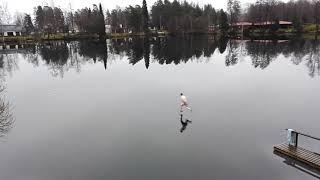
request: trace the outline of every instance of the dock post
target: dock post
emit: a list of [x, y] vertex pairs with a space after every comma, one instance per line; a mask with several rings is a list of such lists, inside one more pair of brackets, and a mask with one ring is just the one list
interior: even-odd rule
[[298, 147], [298, 135], [300, 135], [296, 132], [294, 132], [295, 142], [295, 147]]
[[287, 134], [288, 144], [291, 146], [297, 147], [298, 145], [298, 133], [292, 129], [287, 129]]

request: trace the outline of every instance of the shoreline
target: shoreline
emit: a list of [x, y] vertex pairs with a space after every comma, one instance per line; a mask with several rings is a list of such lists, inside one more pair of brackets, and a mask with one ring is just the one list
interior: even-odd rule
[[[40, 35], [19, 36], [9, 37], [0, 37], [0, 44], [21, 43], [36, 43], [46, 41], [66, 41], [87, 40], [99, 40], [99, 36], [96, 34], [86, 34], [82, 33], [76, 34], [69, 34], [65, 33], [65, 34], [59, 33], [61, 34]], [[256, 40], [263, 39], [286, 39], [301, 38], [299, 37], [310, 39], [319, 39], [320, 35], [315, 32], [299, 33], [301, 34], [293, 33], [251, 33], [247, 35], [243, 35], [240, 33], [236, 33], [232, 35], [225, 35], [225, 37], [233, 39], [258, 39]], [[148, 36], [153, 37], [165, 37], [170, 35], [177, 36], [184, 36], [203, 35], [220, 37], [224, 36], [220, 33], [183, 33], [175, 34], [167, 32], [162, 33], [150, 33]], [[144, 33], [111, 33], [113, 34], [108, 34], [102, 39], [119, 39], [137, 37], [146, 37], [147, 35]]]
[[[62, 40], [66, 41], [79, 40], [89, 40], [110, 39], [126, 38], [133, 37], [143, 37], [147, 36], [146, 34], [142, 32], [143, 33], [115, 33], [107, 34], [102, 38], [101, 38], [96, 34], [78, 33], [72, 34], [64, 33], [48, 34], [50, 35], [44, 34], [27, 35], [23, 36], [16, 36], [4, 37], [0, 36], [0, 44], [12, 43], [15, 42], [34, 43], [46, 41], [53, 41]], [[171, 33], [165, 32], [161, 32], [163, 33], [150, 33], [149, 36], [152, 37], [160, 37], [169, 35]]]

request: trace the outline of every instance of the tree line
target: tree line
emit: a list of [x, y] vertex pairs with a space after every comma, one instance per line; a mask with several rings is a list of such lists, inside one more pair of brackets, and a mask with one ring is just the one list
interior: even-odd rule
[[204, 6], [203, 8], [196, 4], [186, 2], [188, 1], [181, 2], [174, 0], [171, 4], [171, 2], [167, 0], [161, 1], [163, 0], [158, 0], [152, 7], [151, 13], [152, 25], [160, 29], [165, 29], [171, 32], [206, 32], [209, 25], [214, 25], [218, 23], [217, 18], [217, 13], [215, 9], [209, 4]]
[[[202, 6], [188, 1], [168, 0], [157, 0], [151, 7], [150, 12], [148, 9], [147, 0], [142, 0], [141, 5], [131, 5], [124, 8], [119, 8], [103, 11], [101, 4], [76, 10], [75, 12], [71, 10], [63, 10], [59, 7], [41, 6], [35, 7], [34, 16], [33, 20], [30, 14], [23, 15], [16, 13], [14, 22], [24, 26], [27, 33], [35, 32], [46, 33], [68, 32], [76, 30], [85, 33], [97, 34], [100, 36], [105, 36], [105, 24], [110, 25], [112, 33], [138, 33], [142, 32], [149, 33], [150, 29], [163, 30], [173, 33], [206, 33], [211, 30], [224, 33], [230, 31], [230, 25], [234, 24], [239, 21], [260, 22], [266, 22], [268, 21], [277, 22], [281, 20], [293, 22], [296, 29], [301, 29], [302, 25], [308, 23], [316, 24], [318, 31], [320, 22], [320, 0], [292, 0], [285, 2], [278, 0], [258, 0], [254, 3], [249, 4], [247, 7], [241, 7], [240, 0], [227, 0], [226, 6], [226, 10], [220, 9], [215, 9], [212, 5], [208, 4]], [[0, 4], [0, 24], [8, 23], [8, 10], [6, 4]]]
[[44, 7], [38, 6], [35, 12], [35, 28], [36, 32], [56, 33], [59, 32], [69, 32], [70, 29], [73, 30], [75, 24], [81, 32], [92, 33], [98, 34], [99, 36], [103, 36], [105, 33], [104, 12], [100, 3], [98, 8], [98, 6], [94, 4], [92, 9], [90, 8], [85, 8], [78, 10], [73, 14], [72, 12], [66, 13], [64, 14], [61, 9], [57, 7], [53, 7], [45, 6]]
[[90, 8], [86, 8], [76, 11], [74, 17], [74, 21], [77, 26], [81, 32], [94, 33], [99, 34], [99, 36], [103, 36], [105, 33], [105, 21], [103, 9], [101, 4], [100, 3], [98, 8], [98, 6], [94, 4], [92, 9]]
[[[38, 6], [34, 8], [34, 18], [33, 20], [30, 14], [26, 14], [16, 13], [13, 20], [14, 24], [23, 26], [25, 30], [26, 34], [37, 33], [49, 34], [62, 33], [68, 33], [77, 29], [81, 32], [98, 34], [100, 36], [105, 36], [105, 18], [101, 3], [98, 8], [98, 6], [94, 4], [92, 8], [86, 8], [80, 9], [75, 12], [63, 10], [58, 7], [42, 6]], [[6, 4], [4, 5], [0, 4], [0, 24], [8, 24], [12, 21], [8, 10]]]
[[107, 20], [106, 18], [107, 24], [111, 25], [112, 32], [117, 33], [134, 32], [132, 33], [143, 32], [147, 32], [149, 28], [150, 17], [149, 14], [147, 6], [146, 0], [143, 0], [142, 4], [142, 8], [140, 5], [131, 6], [131, 5], [127, 7], [124, 9], [116, 8], [118, 9], [113, 9], [110, 13], [108, 10], [106, 14]]
[[209, 4], [201, 8], [198, 4], [190, 3], [186, 1], [181, 2], [176, 0], [171, 2], [168, 0], [159, 0], [151, 6], [150, 16], [148, 13], [145, 0], [142, 7], [138, 5], [133, 6], [129, 6], [123, 9], [120, 8], [114, 9], [111, 12], [107, 11], [107, 21], [111, 26], [112, 32], [116, 33], [119, 32], [139, 32], [147, 30], [147, 26], [142, 26], [147, 24], [151, 27], [158, 30], [166, 30], [172, 33], [183, 32], [181, 33], [200, 32], [207, 32], [209, 25], [216, 26], [220, 23], [224, 23], [227, 24], [227, 18], [223, 20], [223, 15], [227, 16], [223, 10], [218, 11]]

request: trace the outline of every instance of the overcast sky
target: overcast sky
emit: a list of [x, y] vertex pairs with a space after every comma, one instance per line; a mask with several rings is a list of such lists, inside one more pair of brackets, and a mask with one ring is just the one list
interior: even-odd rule
[[[112, 9], [118, 6], [123, 7], [130, 5], [142, 4], [142, 0], [0, 0], [0, 2], [7, 2], [8, 7], [10, 11], [12, 14], [17, 11], [22, 12], [29, 13], [33, 13], [33, 8], [38, 5], [50, 5], [54, 4], [54, 6], [60, 7], [63, 9], [69, 9], [69, 3], [73, 4], [72, 5], [72, 9], [76, 10], [80, 8], [92, 6], [92, 4], [97, 4], [101, 2], [105, 10], [106, 9]], [[227, 0], [186, 0], [189, 2], [193, 2], [198, 3], [201, 5], [207, 4], [209, 3], [213, 5], [216, 9], [226, 8]], [[257, 0], [241, 0], [241, 3], [244, 5], [251, 2], [255, 2]], [[149, 7], [157, 1], [158, 0], [147, 0], [147, 3]]]

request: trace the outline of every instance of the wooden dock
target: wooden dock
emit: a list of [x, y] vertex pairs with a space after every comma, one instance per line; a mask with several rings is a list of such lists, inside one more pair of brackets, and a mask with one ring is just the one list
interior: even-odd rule
[[296, 169], [297, 170], [309, 175], [315, 178], [320, 180], [320, 170], [314, 168], [305, 163], [292, 158], [284, 154], [280, 153], [276, 151], [273, 151], [274, 155], [279, 156], [277, 157], [283, 158], [283, 163], [291, 167]]
[[274, 146], [274, 152], [283, 154], [308, 165], [311, 167], [316, 169], [320, 171], [320, 154], [315, 153], [297, 146], [292, 146], [286, 143], [285, 143], [278, 145]]

